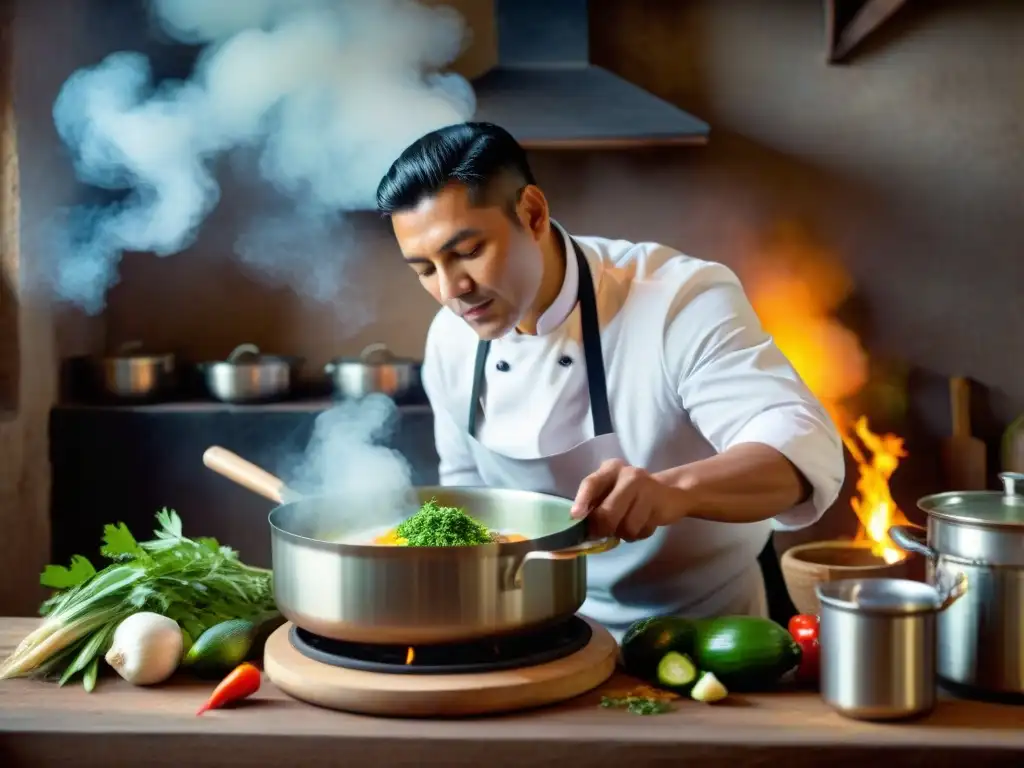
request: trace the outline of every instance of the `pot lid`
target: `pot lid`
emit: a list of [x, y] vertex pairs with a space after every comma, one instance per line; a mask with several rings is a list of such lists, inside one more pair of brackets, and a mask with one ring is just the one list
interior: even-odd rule
[[940, 609], [941, 601], [939, 593], [934, 587], [924, 583], [910, 580], [882, 578], [850, 579], [819, 583], [816, 587], [818, 598], [823, 604], [839, 609], [858, 612], [903, 615], [932, 612]]
[[935, 494], [924, 497], [918, 501], [918, 507], [925, 512], [934, 517], [955, 522], [995, 526], [1024, 527], [1024, 473], [1005, 472], [998, 475], [1003, 484], [1003, 491], [954, 491]]

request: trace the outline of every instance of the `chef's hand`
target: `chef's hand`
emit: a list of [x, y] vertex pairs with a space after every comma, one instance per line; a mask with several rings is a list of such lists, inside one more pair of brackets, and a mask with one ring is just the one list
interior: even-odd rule
[[675, 522], [683, 513], [679, 490], [659, 482], [644, 470], [616, 459], [603, 462], [597, 471], [585, 478], [579, 488], [571, 514], [576, 519], [588, 519], [590, 533], [595, 536], [617, 536], [625, 541], [637, 541], [651, 536], [658, 527]]

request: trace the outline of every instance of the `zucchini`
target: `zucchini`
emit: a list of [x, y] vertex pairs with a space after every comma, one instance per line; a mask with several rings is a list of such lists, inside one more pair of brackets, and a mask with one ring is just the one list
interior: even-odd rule
[[728, 691], [724, 685], [719, 681], [713, 673], [709, 672], [704, 672], [691, 691], [691, 696], [694, 700], [706, 703], [713, 703], [725, 699], [728, 695]]
[[687, 691], [697, 678], [697, 669], [689, 656], [671, 650], [662, 658], [657, 667], [657, 682], [663, 687], [670, 690], [682, 690]]
[[621, 657], [624, 670], [630, 675], [652, 683], [656, 683], [658, 666], [665, 655], [671, 651], [692, 657], [698, 621], [679, 617], [651, 617], [634, 622], [627, 630], [621, 642]]
[[800, 647], [786, 629], [769, 619], [747, 616], [733, 616], [700, 621], [696, 629], [693, 659], [699, 669], [712, 673], [729, 690], [748, 691], [769, 689], [776, 686], [783, 677], [794, 672], [800, 663], [802, 654]]

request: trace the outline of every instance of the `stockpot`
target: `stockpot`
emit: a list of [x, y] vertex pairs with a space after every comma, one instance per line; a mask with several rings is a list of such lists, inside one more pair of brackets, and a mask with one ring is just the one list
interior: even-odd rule
[[937, 616], [937, 675], [942, 681], [966, 692], [1024, 697], [1024, 473], [1000, 473], [1003, 491], [942, 492], [919, 499], [918, 505], [927, 515], [927, 529], [899, 525], [889, 529], [889, 536], [900, 549], [927, 557], [928, 581], [933, 584], [951, 570], [965, 573], [969, 587], [965, 595]]
[[225, 360], [201, 363], [199, 367], [209, 392], [215, 399], [229, 403], [252, 403], [282, 399], [288, 396], [299, 368], [303, 361], [298, 357], [262, 354], [258, 346], [250, 343], [238, 345]]
[[443, 505], [459, 506], [493, 530], [514, 531], [526, 537], [525, 541], [454, 547], [404, 547], [371, 544], [374, 521], [395, 517], [394, 510], [360, 506], [356, 500], [343, 497], [299, 497], [279, 479], [223, 448], [212, 447], [203, 454], [206, 467], [281, 505], [270, 513], [274, 594], [278, 608], [294, 625], [323, 637], [362, 643], [421, 645], [466, 641], [538, 628], [574, 615], [586, 598], [586, 557], [618, 546], [617, 537], [588, 540], [586, 522], [570, 518], [571, 499], [521, 490], [443, 486], [415, 487], [408, 515], [433, 497]]
[[151, 354], [142, 351], [143, 344], [137, 340], [121, 344], [114, 354], [105, 356], [97, 361], [96, 371], [101, 391], [108, 397], [126, 401], [156, 400], [168, 395], [177, 383], [175, 355], [171, 353]]
[[396, 356], [384, 344], [376, 343], [365, 347], [357, 358], [336, 358], [326, 363], [324, 371], [331, 383], [335, 397], [357, 399], [373, 393], [382, 393], [393, 398], [406, 396], [420, 386], [421, 362]]

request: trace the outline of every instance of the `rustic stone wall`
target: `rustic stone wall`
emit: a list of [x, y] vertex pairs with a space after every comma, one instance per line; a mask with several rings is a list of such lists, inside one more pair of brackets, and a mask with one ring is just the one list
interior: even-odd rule
[[56, 394], [56, 365], [52, 312], [44, 300], [31, 297], [23, 288], [26, 284], [25, 255], [20, 250], [20, 209], [19, 174], [13, 80], [13, 2], [0, 3], [0, 190], [0, 569], [0, 615], [35, 614], [42, 594], [37, 577], [49, 554], [49, 500], [50, 478], [47, 431], [48, 415]]

